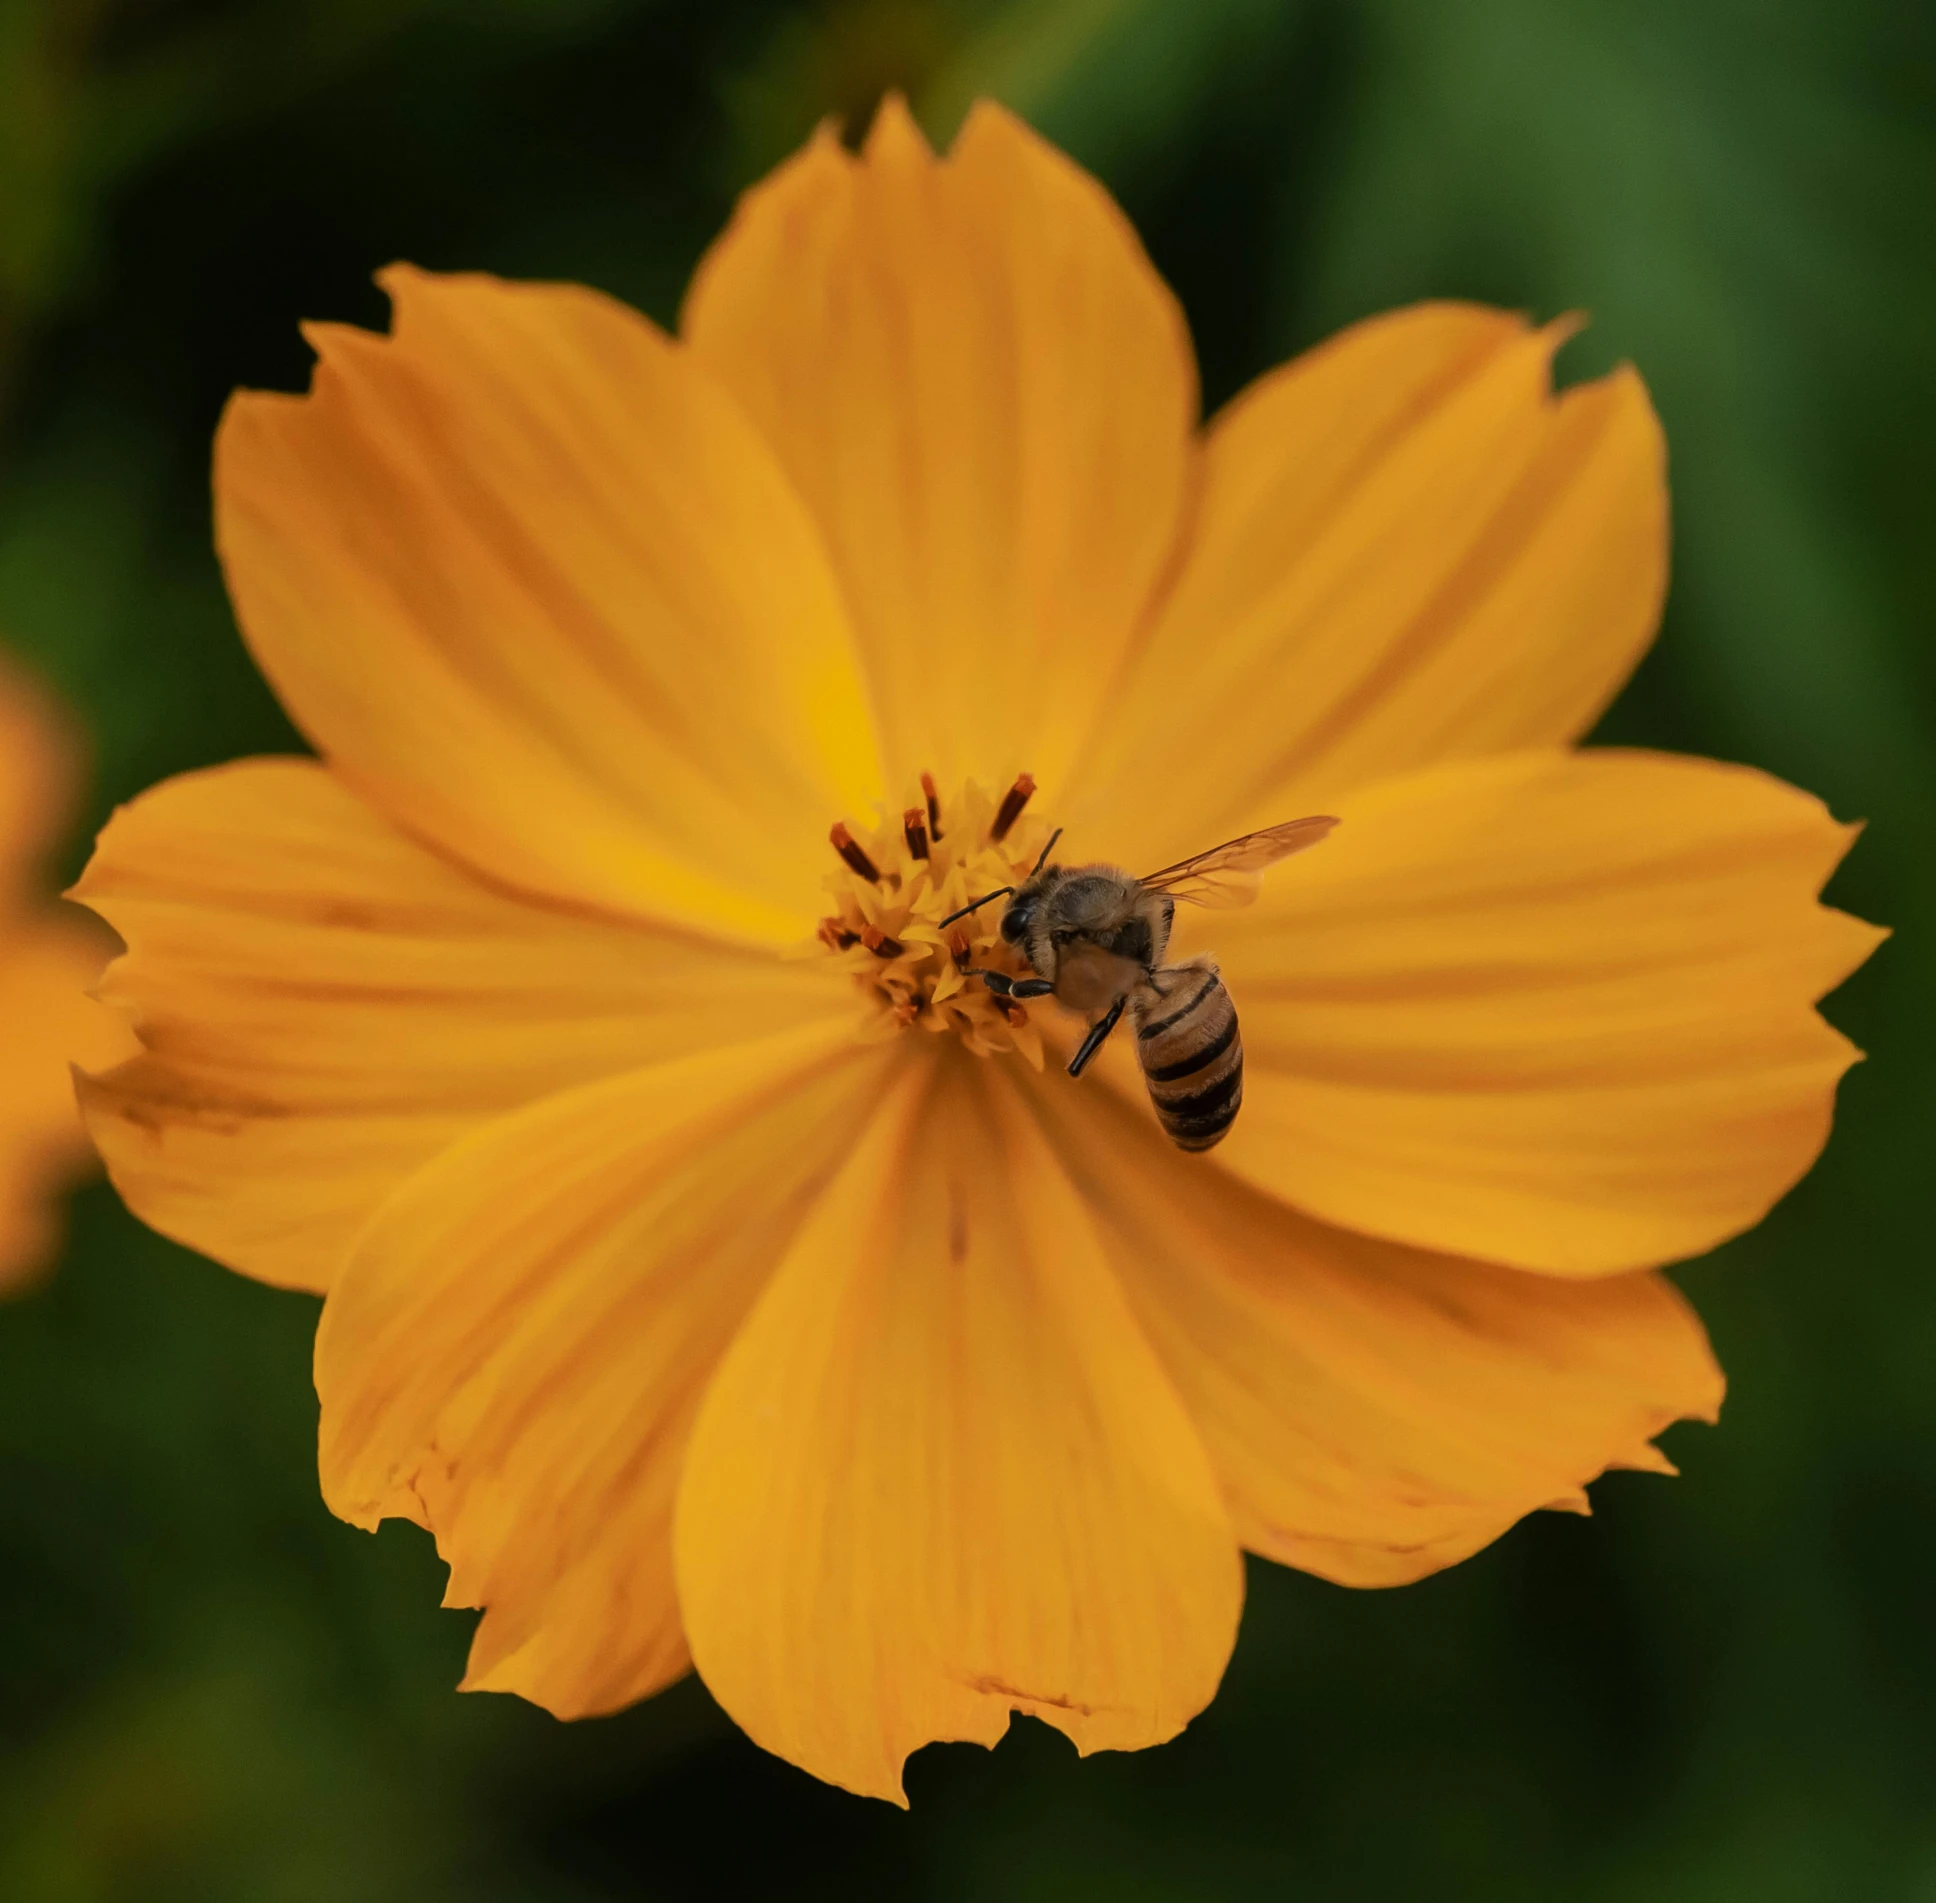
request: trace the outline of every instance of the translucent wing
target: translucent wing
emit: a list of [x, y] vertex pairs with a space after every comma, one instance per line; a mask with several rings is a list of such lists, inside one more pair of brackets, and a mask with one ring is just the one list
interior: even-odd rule
[[1234, 909], [1253, 903], [1261, 887], [1261, 871], [1277, 861], [1320, 842], [1340, 823], [1335, 816], [1317, 815], [1293, 820], [1239, 837], [1142, 878], [1143, 886], [1186, 902], [1216, 909]]

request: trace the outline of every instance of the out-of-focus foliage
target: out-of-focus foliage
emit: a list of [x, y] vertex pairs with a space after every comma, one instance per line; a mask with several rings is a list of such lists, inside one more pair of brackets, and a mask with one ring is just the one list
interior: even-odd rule
[[1607, 723], [1608, 736], [1745, 758], [1801, 780], [1871, 826], [1836, 895], [1900, 933], [1832, 1010], [1875, 1055], [1850, 1081], [1829, 1159], [1762, 1231], [1686, 1272], [1735, 1384], [1722, 1431], [1679, 1430], [1680, 1481], [1612, 1476], [1590, 1523], [1548, 1515], [1458, 1571], [1398, 1594], [1353, 1594], [1263, 1567], [1223, 1698], [1176, 1746], [1087, 1764], [1027, 1723], [996, 1753], [936, 1748], [912, 1765], [910, 1817], [826, 1791], [739, 1740], [693, 1684], [615, 1720], [567, 1728], [510, 1701], [453, 1696], [467, 1619], [434, 1610], [438, 1565], [412, 1528], [368, 1538], [329, 1520], [314, 1489], [309, 1302], [244, 1284], [143, 1233], [101, 1190], [83, 1196], [63, 1271], [0, 1324], [0, 1896], [24, 1903], [854, 1895], [1079, 1899], [1895, 1900], [1936, 1896], [1936, 1293], [1924, 1206], [1936, 1095], [1936, 346], [1936, 14], [1889, 0], [661, 0], [0, 0], [0, 631], [83, 709], [97, 741], [97, 811], [169, 771], [296, 742], [238, 649], [207, 542], [206, 443], [227, 388], [302, 385], [301, 316], [384, 321], [368, 273], [391, 258], [592, 280], [669, 318], [691, 262], [741, 186], [831, 111], [853, 121], [898, 84], [942, 135], [977, 91], [1000, 95], [1103, 174], [1128, 205], [1192, 315], [1211, 399], [1354, 315], [1427, 294], [1594, 314], [1569, 371], [1632, 357], [1656, 389], [1673, 442], [1678, 570], [1664, 643]]
[[348, 66], [439, 0], [280, 0], [280, 4], [191, 9], [116, 4], [114, 0], [0, 0], [0, 375], [17, 364], [28, 331], [55, 315], [89, 283], [105, 219], [119, 186], [181, 142], [200, 139], [268, 115]]

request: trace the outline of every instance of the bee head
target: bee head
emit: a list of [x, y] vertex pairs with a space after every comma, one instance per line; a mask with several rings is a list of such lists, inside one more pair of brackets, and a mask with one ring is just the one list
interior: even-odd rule
[[1023, 946], [1033, 928], [1043, 903], [1064, 878], [1064, 869], [1057, 867], [1043, 867], [1039, 862], [1036, 871], [1015, 892], [1004, 911], [999, 926], [1001, 936], [1012, 945]]

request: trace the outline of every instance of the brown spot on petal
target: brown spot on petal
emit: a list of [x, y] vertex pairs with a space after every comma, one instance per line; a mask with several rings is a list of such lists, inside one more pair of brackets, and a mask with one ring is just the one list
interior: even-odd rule
[[1034, 1692], [1012, 1685], [996, 1676], [983, 1674], [975, 1676], [965, 1681], [976, 1691], [1031, 1704], [1070, 1711], [1086, 1716], [1094, 1715], [1097, 1708], [1077, 1700], [1066, 1694], [1049, 1694]]

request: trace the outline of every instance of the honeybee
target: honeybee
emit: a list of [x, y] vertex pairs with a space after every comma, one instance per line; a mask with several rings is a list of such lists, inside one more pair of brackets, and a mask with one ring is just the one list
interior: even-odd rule
[[1048, 996], [1091, 1019], [1088, 1031], [1067, 1069], [1078, 1078], [1127, 1011], [1135, 1028], [1138, 1059], [1159, 1123], [1172, 1142], [1185, 1151], [1208, 1151], [1228, 1133], [1242, 1100], [1243, 1056], [1236, 1011], [1214, 960], [1203, 955], [1178, 965], [1163, 964], [1177, 901], [1225, 910], [1248, 905], [1258, 896], [1263, 868], [1324, 840], [1339, 820], [1318, 814], [1253, 832], [1140, 878], [1105, 863], [1068, 867], [1046, 863], [1061, 834], [1053, 834], [1023, 885], [996, 889], [941, 921], [945, 926], [1006, 895], [999, 934], [1025, 956], [1036, 977], [1016, 979], [999, 972], [965, 968], [998, 995], [1020, 999]]

